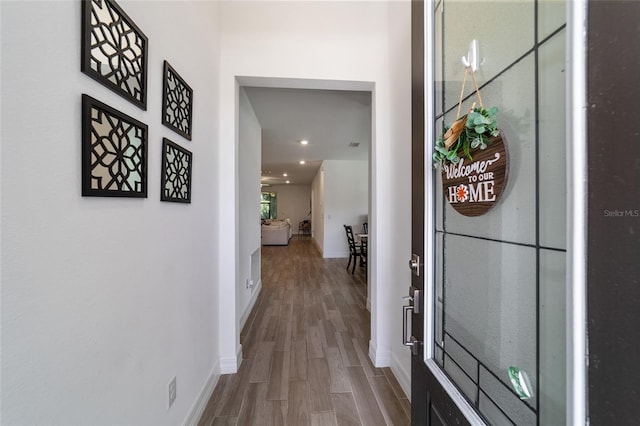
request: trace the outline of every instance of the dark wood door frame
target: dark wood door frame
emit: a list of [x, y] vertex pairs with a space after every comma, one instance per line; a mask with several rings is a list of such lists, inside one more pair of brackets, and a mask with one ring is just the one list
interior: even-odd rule
[[[419, 276], [412, 274], [412, 286], [422, 291], [420, 306], [425, 307], [425, 301], [431, 299], [425, 296], [425, 267], [426, 259], [424, 234], [425, 226], [425, 206], [430, 205], [425, 198], [425, 131], [427, 127], [425, 121], [425, 43], [424, 0], [412, 0], [411, 21], [412, 53], [412, 241], [412, 253], [420, 256]], [[467, 425], [470, 424], [437, 378], [424, 362], [425, 342], [416, 342], [417, 350], [411, 357], [411, 390], [412, 406], [411, 421], [412, 425]], [[424, 316], [427, 309], [422, 309], [419, 315], [412, 315], [411, 334], [421, 341], [424, 335]]]
[[[412, 210], [412, 233], [411, 252], [417, 254], [424, 263], [424, 219], [425, 207], [424, 184], [424, 135], [425, 131], [424, 110], [424, 65], [425, 61], [424, 50], [424, 0], [412, 0], [411, 7], [411, 48], [412, 60], [411, 64], [412, 82], [411, 86], [412, 94]], [[428, 393], [426, 380], [415, 380], [420, 377], [426, 377], [427, 372], [423, 361], [424, 345], [419, 345], [418, 354], [411, 356], [411, 419], [413, 425], [427, 425], [427, 403]], [[411, 329], [413, 336], [424, 336], [423, 323], [416, 315], [412, 315], [413, 319]], [[418, 289], [425, 290], [422, 280], [412, 274], [412, 285]], [[424, 271], [423, 264], [419, 264], [419, 270]], [[424, 302], [424, 290], [422, 298]]]
[[640, 1], [590, 1], [588, 5], [587, 60], [587, 155], [588, 175], [587, 264], [588, 390], [588, 417], [592, 425], [621, 425], [638, 424], [640, 417], [640, 287], [640, 106]]

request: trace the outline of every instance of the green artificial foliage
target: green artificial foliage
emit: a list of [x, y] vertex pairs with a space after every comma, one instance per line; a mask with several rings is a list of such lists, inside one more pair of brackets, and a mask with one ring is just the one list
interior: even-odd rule
[[[498, 124], [495, 118], [498, 112], [498, 108], [494, 107], [487, 109], [480, 107], [476, 107], [472, 111], [456, 120], [452, 126], [445, 127], [445, 132], [436, 142], [433, 155], [433, 159], [436, 166], [443, 166], [447, 161], [453, 164], [457, 164], [464, 155], [472, 161], [471, 151], [477, 149], [484, 150], [491, 142], [490, 138], [495, 137], [499, 135]], [[452, 136], [447, 134], [451, 127], [460, 121], [465, 122], [456, 140], [447, 148], [445, 142]]]

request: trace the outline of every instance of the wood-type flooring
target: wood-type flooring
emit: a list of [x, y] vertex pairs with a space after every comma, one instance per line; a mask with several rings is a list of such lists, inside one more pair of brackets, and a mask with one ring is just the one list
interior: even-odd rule
[[370, 315], [366, 308], [366, 270], [358, 266], [354, 275], [346, 270], [346, 259], [322, 259], [310, 237], [294, 236], [288, 246], [262, 246], [262, 291], [241, 333], [243, 360], [237, 374], [221, 375], [198, 426], [219, 426], [224, 425], [347, 426], [410, 425], [410, 404], [390, 369], [373, 367], [368, 355], [368, 343], [370, 336]]

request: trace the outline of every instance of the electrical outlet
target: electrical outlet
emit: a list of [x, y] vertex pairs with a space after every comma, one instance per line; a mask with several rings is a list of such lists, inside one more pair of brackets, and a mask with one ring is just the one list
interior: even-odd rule
[[246, 279], [246, 289], [252, 289], [254, 286], [253, 280], [249, 279]]
[[177, 385], [176, 378], [174, 375], [174, 377], [169, 384], [168, 388], [169, 392], [169, 407], [172, 407], [171, 406], [175, 400], [177, 395]]

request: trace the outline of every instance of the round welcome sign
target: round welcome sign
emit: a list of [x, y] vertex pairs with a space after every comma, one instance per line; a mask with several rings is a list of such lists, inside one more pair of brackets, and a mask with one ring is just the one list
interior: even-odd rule
[[473, 160], [463, 156], [457, 164], [448, 162], [442, 168], [442, 177], [444, 194], [451, 206], [462, 215], [473, 217], [482, 215], [489, 211], [498, 201], [506, 185], [508, 170], [508, 158], [504, 139], [502, 133], [496, 137], [490, 138], [491, 143], [483, 150], [477, 150], [472, 153]]

